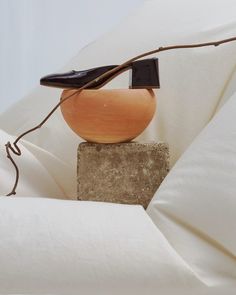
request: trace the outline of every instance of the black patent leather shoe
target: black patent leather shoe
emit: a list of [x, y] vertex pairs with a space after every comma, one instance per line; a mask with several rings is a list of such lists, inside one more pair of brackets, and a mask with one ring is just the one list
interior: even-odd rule
[[[159, 77], [158, 60], [156, 57], [151, 59], [147, 59], [135, 61], [125, 66], [105, 77], [96, 81], [91, 85], [85, 88], [92, 89], [100, 88], [112, 79], [126, 70], [131, 69], [130, 87], [135, 89], [140, 88], [145, 88], [149, 89], [154, 88], [160, 88]], [[40, 84], [46, 86], [62, 88], [79, 88], [83, 86], [89, 82], [97, 78], [108, 71], [114, 69], [118, 65], [110, 65], [106, 66], [98, 67], [86, 70], [78, 71], [73, 70], [69, 72], [56, 74], [48, 75], [40, 79]]]

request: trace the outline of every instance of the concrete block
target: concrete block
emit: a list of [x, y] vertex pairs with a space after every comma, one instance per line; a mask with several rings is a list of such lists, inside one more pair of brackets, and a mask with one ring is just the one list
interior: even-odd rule
[[78, 167], [77, 171], [78, 187], [78, 200], [85, 200], [111, 202], [127, 204], [139, 204], [146, 208], [162, 181], [169, 171], [169, 152], [167, 143], [142, 143], [134, 142], [115, 144], [103, 144], [89, 143], [85, 142], [80, 144], [78, 148]]

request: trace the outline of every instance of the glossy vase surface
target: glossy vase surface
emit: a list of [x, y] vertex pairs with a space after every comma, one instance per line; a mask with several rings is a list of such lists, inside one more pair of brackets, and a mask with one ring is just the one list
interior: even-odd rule
[[[117, 143], [130, 141], [136, 137], [148, 126], [154, 115], [156, 107], [156, 99], [153, 90], [149, 89], [93, 89], [89, 90], [84, 90], [77, 94], [77, 93], [63, 103], [61, 105], [62, 114], [69, 127], [78, 135], [87, 141], [99, 143]], [[74, 93], [76, 89], [71, 90], [64, 90], [62, 93], [61, 99]]]

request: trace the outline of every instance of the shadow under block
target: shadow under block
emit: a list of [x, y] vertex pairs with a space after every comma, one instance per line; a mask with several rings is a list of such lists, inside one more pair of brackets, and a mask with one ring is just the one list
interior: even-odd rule
[[78, 186], [77, 189], [78, 193], [77, 195], [79, 200], [99, 201], [128, 204], [139, 204], [146, 208], [151, 200], [154, 194], [169, 171], [169, 151], [167, 143], [142, 143], [134, 142], [115, 144], [101, 144], [84, 142], [79, 145], [78, 150], [77, 182]]

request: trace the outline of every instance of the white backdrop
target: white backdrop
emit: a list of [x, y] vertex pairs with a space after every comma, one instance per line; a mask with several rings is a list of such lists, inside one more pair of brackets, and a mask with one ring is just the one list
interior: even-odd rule
[[38, 84], [41, 76], [58, 70], [83, 47], [114, 27], [118, 23], [138, 5], [145, 0], [38, 0], [0, 0], [0, 38], [1, 42], [0, 51], [0, 98], [1, 104], [0, 113], [15, 101], [20, 99], [29, 91]]

